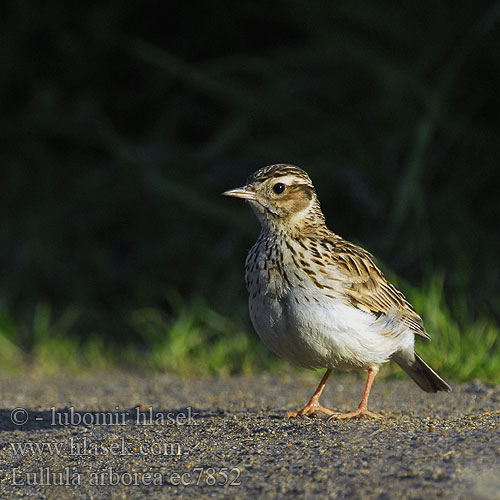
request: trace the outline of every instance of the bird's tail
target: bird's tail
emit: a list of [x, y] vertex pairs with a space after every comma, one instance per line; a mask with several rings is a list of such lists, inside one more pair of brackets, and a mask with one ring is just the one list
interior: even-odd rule
[[431, 367], [430, 368], [416, 352], [414, 360], [410, 360], [402, 356], [394, 356], [393, 358], [404, 371], [426, 392], [451, 391], [451, 388]]

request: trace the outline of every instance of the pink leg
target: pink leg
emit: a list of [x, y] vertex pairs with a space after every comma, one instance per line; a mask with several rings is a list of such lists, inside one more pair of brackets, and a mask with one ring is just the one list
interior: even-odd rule
[[373, 413], [367, 409], [368, 405], [368, 400], [372, 385], [375, 378], [380, 368], [376, 367], [377, 368], [370, 368], [368, 371], [368, 375], [366, 384], [362, 399], [357, 409], [351, 412], [347, 413], [340, 413], [334, 414], [329, 417], [329, 420], [333, 418], [342, 419], [347, 419], [357, 417], [382, 418], [382, 414]]
[[324, 407], [319, 404], [319, 399], [324, 389], [327, 380], [332, 370], [331, 369], [327, 369], [311, 399], [304, 408], [298, 411], [294, 412], [287, 412], [286, 416], [287, 418], [301, 416], [306, 415], [314, 417], [318, 416], [316, 412], [318, 411], [330, 416], [333, 416], [337, 413], [330, 409]]

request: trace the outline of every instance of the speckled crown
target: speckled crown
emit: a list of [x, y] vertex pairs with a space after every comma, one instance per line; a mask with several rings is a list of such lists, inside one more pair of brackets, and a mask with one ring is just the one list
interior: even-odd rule
[[247, 180], [247, 184], [261, 183], [270, 179], [285, 176], [292, 176], [312, 188], [313, 186], [311, 179], [305, 171], [296, 166], [288, 164], [274, 164], [261, 168], [250, 176]]

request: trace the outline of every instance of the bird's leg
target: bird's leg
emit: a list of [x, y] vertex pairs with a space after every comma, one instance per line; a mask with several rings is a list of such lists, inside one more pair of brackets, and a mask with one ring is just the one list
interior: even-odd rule
[[332, 370], [331, 369], [327, 369], [318, 386], [316, 390], [310, 400], [304, 408], [298, 411], [294, 412], [286, 412], [286, 418], [301, 416], [306, 415], [314, 417], [318, 416], [316, 412], [318, 411], [330, 416], [333, 416], [337, 413], [330, 409], [324, 407], [319, 404], [319, 399], [324, 389], [327, 380]]
[[367, 409], [369, 396], [373, 382], [378, 372], [379, 368], [375, 367], [368, 370], [368, 375], [362, 399], [357, 409], [351, 412], [347, 413], [337, 413], [330, 416], [328, 420], [335, 418], [336, 419], [347, 419], [357, 417], [383, 418], [383, 415], [372, 412]]

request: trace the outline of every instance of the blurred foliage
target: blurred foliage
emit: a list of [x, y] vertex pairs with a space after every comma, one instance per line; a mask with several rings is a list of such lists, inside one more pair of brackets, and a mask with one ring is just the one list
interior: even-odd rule
[[[90, 336], [83, 338], [67, 335], [76, 312], [73, 308], [68, 308], [59, 318], [54, 315], [49, 304], [39, 304], [30, 323], [17, 323], [4, 307], [0, 307], [0, 368], [6, 372], [20, 372], [28, 369], [40, 373], [60, 373], [119, 368], [125, 366], [147, 372], [170, 371], [183, 376], [249, 374], [265, 369], [282, 368], [291, 369], [272, 355], [257, 338], [238, 328], [235, 323], [214, 311], [201, 298], [187, 304], [174, 294], [171, 298], [173, 312], [169, 315], [156, 308], [143, 308], [132, 311], [126, 321], [139, 337], [135, 343], [121, 343], [117, 338], [104, 342], [102, 337]], [[24, 343], [29, 338], [29, 345]]]
[[143, 360], [131, 360], [133, 365], [148, 367], [154, 370], [173, 371], [182, 375], [226, 375], [239, 373], [250, 374], [264, 368], [270, 368], [276, 361], [255, 336], [251, 337], [245, 332], [237, 329], [234, 323], [208, 307], [205, 302], [199, 299], [190, 304], [186, 304], [178, 297], [174, 297], [172, 316], [165, 315], [162, 311], [152, 308], [145, 308], [132, 312], [130, 322], [149, 348]]
[[[183, 376], [224, 376], [238, 374], [250, 375], [263, 370], [293, 373], [295, 369], [287, 362], [271, 354], [255, 335], [238, 328], [235, 322], [219, 314], [200, 298], [187, 303], [176, 294], [171, 294], [169, 301], [171, 314], [152, 307], [132, 310], [126, 320], [138, 337], [136, 343], [122, 343], [118, 338], [104, 342], [102, 337], [88, 336], [83, 339], [67, 334], [79, 312], [70, 307], [58, 318], [47, 304], [37, 305], [31, 323], [16, 323], [4, 308], [0, 308], [0, 367], [6, 372], [34, 371], [40, 373], [59, 373], [117, 369], [124, 366], [146, 372], [173, 372]], [[421, 289], [405, 285], [409, 298], [421, 312], [428, 331], [433, 332], [431, 342], [417, 338], [416, 349], [439, 373], [452, 380], [467, 380], [473, 378], [500, 383], [500, 328], [486, 317], [472, 318], [466, 304], [457, 302], [450, 308], [445, 299], [442, 278], [436, 277]], [[393, 362], [384, 367], [382, 374], [406, 376]], [[28, 346], [23, 343], [27, 339], [31, 339]]]
[[[461, 296], [470, 314], [499, 318], [500, 192], [497, 172], [500, 155], [500, 64], [500, 2], [399, 2], [356, 0], [349, 2], [198, 2], [110, 1], [67, 4], [51, 1], [41, 3], [7, 0], [0, 9], [2, 71], [0, 75], [1, 133], [0, 259], [1, 263], [0, 298], [16, 324], [43, 321], [42, 304], [50, 304], [52, 317], [62, 317], [69, 311], [79, 311], [66, 326], [83, 339], [160, 342], [147, 325], [160, 325], [162, 315], [175, 312], [167, 298], [174, 289], [187, 300], [205, 296], [208, 308], [235, 321], [238, 332], [247, 318], [243, 273], [244, 256], [258, 234], [258, 224], [245, 205], [219, 197], [223, 190], [240, 185], [256, 168], [281, 161], [297, 164], [311, 173], [331, 229], [367, 247], [397, 274], [419, 287], [437, 272], [444, 277], [444, 292], [452, 301]], [[181, 313], [167, 348], [177, 349], [176, 338], [191, 327]], [[26, 329], [23, 344], [36, 344], [36, 327]], [[198, 351], [201, 337], [186, 349]]]
[[404, 285], [407, 295], [411, 302], [419, 312], [424, 320], [426, 329], [431, 335], [431, 341], [417, 339], [415, 343], [417, 352], [435, 369], [453, 380], [467, 380], [474, 378], [500, 383], [500, 327], [490, 319], [484, 316], [475, 316], [467, 305], [464, 295], [446, 300], [442, 276], [436, 275], [420, 289]]

